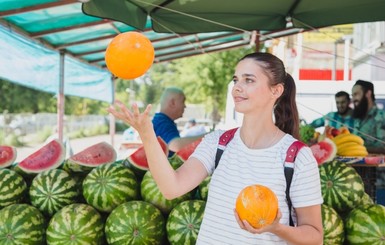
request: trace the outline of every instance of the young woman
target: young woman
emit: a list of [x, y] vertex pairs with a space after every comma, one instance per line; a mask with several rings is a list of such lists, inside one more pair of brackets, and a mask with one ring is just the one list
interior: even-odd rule
[[[242, 58], [237, 65], [233, 79], [234, 85], [232, 92], [236, 111], [244, 114], [242, 125], [237, 131], [224, 152], [218, 166], [214, 172], [214, 161], [219, 138], [224, 131], [218, 130], [206, 135], [192, 156], [175, 172], [162, 152], [155, 136], [149, 114], [151, 105], [141, 114], [135, 104], [130, 111], [120, 101], [108, 109], [110, 113], [134, 127], [139, 133], [143, 142], [149, 163], [150, 170], [165, 198], [173, 199], [195, 188], [207, 175], [212, 175], [209, 193], [204, 216], [196, 244], [311, 244], [322, 245], [323, 237], [321, 211], [322, 197], [317, 163], [308, 147], [303, 147], [297, 155], [290, 194], [296, 216], [296, 227], [289, 226], [289, 212], [285, 197], [286, 183], [283, 166], [287, 149], [298, 137], [299, 120], [295, 99], [295, 84], [293, 79], [285, 70], [283, 62], [274, 55], [266, 53], [252, 53]], [[245, 186], [259, 184], [267, 186], [275, 192], [279, 201], [279, 209], [276, 220], [270, 225], [260, 229], [254, 229], [245, 221], [240, 221], [234, 209], [237, 196]]]

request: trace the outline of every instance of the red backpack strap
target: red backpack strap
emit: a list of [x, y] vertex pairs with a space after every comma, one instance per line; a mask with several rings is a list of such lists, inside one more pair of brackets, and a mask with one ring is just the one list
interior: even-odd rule
[[284, 171], [286, 182], [286, 197], [287, 203], [289, 210], [289, 218], [290, 226], [294, 226], [294, 222], [292, 216], [292, 203], [290, 197], [290, 187], [292, 180], [294, 172], [294, 165], [296, 157], [300, 149], [304, 146], [306, 146], [307, 145], [300, 141], [294, 141], [289, 147], [287, 151], [285, 160], [284, 165]]
[[232, 140], [234, 136], [236, 131], [237, 131], [238, 127], [226, 131], [221, 135], [219, 139], [218, 146], [215, 159], [215, 168], [217, 167], [220, 159], [228, 143]]

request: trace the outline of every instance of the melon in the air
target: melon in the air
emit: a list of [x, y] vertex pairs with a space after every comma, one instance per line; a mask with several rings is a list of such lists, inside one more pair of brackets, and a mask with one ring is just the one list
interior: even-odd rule
[[5, 168], [13, 164], [16, 159], [17, 155], [16, 147], [4, 145], [0, 145], [0, 168]]
[[65, 157], [65, 148], [63, 144], [58, 140], [55, 139], [45, 145], [17, 164], [17, 168], [21, 170], [22, 172], [27, 173], [39, 173], [48, 170], [57, 168], [58, 166], [62, 164]]
[[[148, 170], [149, 168], [146, 155], [143, 144], [141, 147], [140, 147], [127, 158], [128, 161], [131, 166], [136, 170], [142, 171], [143, 172], [142, 174], [143, 176], [144, 172]], [[168, 154], [168, 146], [164, 140], [160, 137], [158, 135], [157, 139], [166, 157]]]
[[325, 139], [311, 146], [310, 148], [316, 160], [319, 165], [333, 160], [335, 157], [337, 153], [337, 147], [334, 142], [330, 139], [329, 138], [325, 138]]
[[117, 157], [115, 149], [109, 144], [105, 142], [101, 142], [90, 146], [67, 159], [64, 164], [63, 169], [71, 173], [88, 173], [94, 168], [101, 165], [115, 162]]

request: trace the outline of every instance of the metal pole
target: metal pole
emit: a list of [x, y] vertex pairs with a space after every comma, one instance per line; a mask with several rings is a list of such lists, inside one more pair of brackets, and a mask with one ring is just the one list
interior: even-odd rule
[[57, 128], [58, 138], [60, 142], [63, 142], [63, 132], [64, 104], [65, 103], [64, 96], [64, 74], [65, 56], [64, 51], [60, 51], [60, 55], [59, 80], [59, 89], [57, 99]]
[[[112, 146], [115, 147], [114, 144], [115, 144], [114, 140], [115, 130], [116, 132], [115, 123], [115, 117], [111, 114], [109, 114], [109, 127], [110, 141]], [[115, 80], [112, 76], [111, 79], [111, 80], [113, 91], [112, 105], [115, 101], [115, 98], [116, 84]]]

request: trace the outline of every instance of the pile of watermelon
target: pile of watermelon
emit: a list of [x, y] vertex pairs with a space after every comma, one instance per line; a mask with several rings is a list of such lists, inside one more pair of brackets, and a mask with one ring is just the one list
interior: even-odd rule
[[[147, 161], [142, 147], [124, 160], [117, 161], [114, 148], [103, 141], [87, 148], [68, 159], [64, 159], [64, 149], [61, 143], [54, 140], [19, 163], [15, 163], [16, 149], [11, 147], [0, 146], [0, 235], [6, 244], [129, 244], [195, 244], [202, 219], [210, 181], [210, 177], [203, 181], [199, 187], [183, 196], [170, 201], [164, 198], [157, 187], [148, 169]], [[319, 165], [322, 193], [323, 198], [322, 213], [325, 244], [385, 244], [385, 207], [374, 203], [364, 189], [364, 185], [360, 175], [349, 164], [333, 160]], [[197, 145], [196, 143], [170, 159], [171, 166], [176, 170], [189, 157]], [[158, 141], [166, 157], [168, 153], [167, 146], [160, 137]]]
[[322, 213], [324, 233], [324, 244], [380, 244], [385, 244], [385, 207], [374, 203], [370, 196], [365, 192], [364, 185], [361, 177], [353, 167], [343, 162], [337, 160], [333, 160], [319, 165], [322, 195], [324, 200], [322, 207]]
[[[124, 160], [116, 160], [117, 155], [114, 149], [110, 144], [103, 142], [92, 145], [69, 158], [64, 160], [65, 151], [61, 142], [53, 140], [20, 162], [16, 163], [16, 149], [8, 146], [0, 146], [0, 240], [5, 244], [141, 244], [195, 244], [202, 219], [205, 202], [194, 191], [171, 201], [164, 198], [157, 187], [148, 169], [147, 160], [138, 156], [144, 156], [144, 148], [139, 148], [135, 153]], [[159, 142], [166, 157], [168, 153], [168, 147], [159, 137]], [[177, 162], [172, 162], [174, 169], [184, 163], [179, 157]]]

